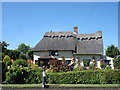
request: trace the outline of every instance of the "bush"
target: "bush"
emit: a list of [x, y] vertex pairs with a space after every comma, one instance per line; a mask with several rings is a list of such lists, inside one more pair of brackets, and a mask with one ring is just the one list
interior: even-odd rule
[[120, 69], [120, 58], [115, 58], [113, 61], [115, 69]]
[[72, 69], [72, 67], [67, 65], [65, 62], [65, 60], [63, 56], [62, 61], [60, 61], [57, 59], [50, 60], [49, 64], [50, 62], [50, 70], [52, 70], [54, 72], [65, 72], [73, 70]]
[[21, 67], [15, 66], [17, 67], [14, 67], [10, 68], [8, 72], [6, 72], [6, 78], [4, 82], [4, 83], [9, 84], [24, 84], [25, 82], [26, 77], [28, 77], [27, 71]]
[[6, 64], [6, 66], [8, 66], [12, 65], [12, 62], [11, 61], [7, 61]]
[[17, 61], [13, 61], [15, 62], [11, 65], [14, 66], [20, 66], [21, 65], [26, 67], [27, 65], [27, 64], [26, 60], [20, 59], [15, 60]]
[[7, 54], [3, 59], [3, 61], [5, 64], [9, 61], [11, 60], [9, 56]]

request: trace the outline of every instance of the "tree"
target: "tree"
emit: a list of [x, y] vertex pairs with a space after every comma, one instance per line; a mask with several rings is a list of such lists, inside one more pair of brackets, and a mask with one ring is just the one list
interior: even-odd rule
[[27, 60], [27, 58], [25, 54], [20, 54], [19, 57], [19, 59], [22, 59]]
[[106, 56], [112, 57], [112, 58], [116, 56], [117, 55], [119, 55], [120, 53], [118, 49], [118, 48], [113, 45], [110, 46], [109, 45], [106, 51]]
[[27, 53], [27, 57], [28, 59], [32, 59], [33, 61], [33, 54], [32, 50], [29, 50]]
[[0, 47], [2, 47], [2, 52], [6, 52], [4, 51], [7, 49], [7, 45], [8, 46], [10, 45], [5, 42], [6, 41], [1, 41], [3, 42], [0, 42]]
[[6, 41], [1, 41], [3, 42], [0, 42], [0, 49], [1, 53], [0, 51], [0, 58], [1, 56], [0, 60], [6, 56], [8, 52], [7, 46], [8, 46], [10, 45], [5, 42]]
[[20, 52], [16, 50], [11, 50], [8, 52], [8, 56], [9, 55], [11, 59], [15, 60], [19, 58]]
[[26, 54], [27, 52], [30, 48], [30, 46], [28, 46], [23, 43], [21, 43], [18, 47], [18, 51], [22, 54]]

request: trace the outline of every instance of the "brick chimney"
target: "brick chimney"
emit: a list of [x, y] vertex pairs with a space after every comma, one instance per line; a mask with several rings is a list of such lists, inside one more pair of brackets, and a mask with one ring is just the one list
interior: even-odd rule
[[74, 33], [77, 34], [78, 34], [78, 27], [75, 26], [74, 29]]

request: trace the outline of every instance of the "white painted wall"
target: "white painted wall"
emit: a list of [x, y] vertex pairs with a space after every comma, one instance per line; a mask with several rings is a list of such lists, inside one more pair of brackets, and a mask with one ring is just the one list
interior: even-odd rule
[[93, 56], [95, 56], [96, 60], [99, 61], [100, 60], [100, 56], [97, 55], [75, 55], [76, 59], [78, 57], [81, 59], [79, 60], [90, 59], [92, 60]]
[[[64, 56], [66, 59], [67, 60], [73, 60], [71, 59], [73, 54], [72, 55], [72, 51], [58, 51], [59, 56], [53, 56], [59, 59], [60, 60], [63, 58], [60, 58]], [[49, 51], [39, 51], [41, 52], [36, 52], [32, 53], [35, 55], [33, 55], [34, 59], [34, 63], [35, 65], [35, 60], [39, 60], [37, 59], [41, 57], [49, 56]]]

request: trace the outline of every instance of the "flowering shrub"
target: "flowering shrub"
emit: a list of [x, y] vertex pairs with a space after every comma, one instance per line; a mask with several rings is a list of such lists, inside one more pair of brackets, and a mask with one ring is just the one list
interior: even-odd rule
[[25, 83], [25, 79], [27, 76], [28, 75], [26, 70], [22, 68], [24, 67], [20, 66], [14, 66], [16, 67], [9, 68], [8, 72], [6, 72], [6, 78], [4, 82], [2, 83], [11, 84], [24, 84]]
[[50, 60], [49, 64], [50, 62], [50, 70], [52, 70], [54, 72], [66, 72], [72, 70], [72, 67], [67, 65], [65, 62], [65, 59], [63, 57], [62, 61], [60, 61], [57, 59]]

